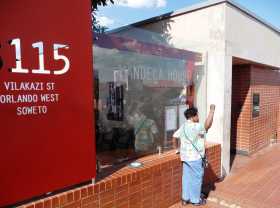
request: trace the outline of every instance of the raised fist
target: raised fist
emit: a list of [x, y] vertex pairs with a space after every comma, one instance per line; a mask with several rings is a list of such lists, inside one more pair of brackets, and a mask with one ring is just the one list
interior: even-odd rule
[[210, 105], [210, 110], [213, 111], [215, 111], [215, 105], [213, 104]]

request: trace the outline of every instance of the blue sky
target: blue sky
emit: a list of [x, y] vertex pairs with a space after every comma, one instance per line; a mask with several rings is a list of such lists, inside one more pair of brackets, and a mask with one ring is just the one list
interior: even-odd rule
[[[142, 20], [155, 16], [162, 14], [180, 9], [191, 5], [205, 1], [206, 0], [115, 0], [115, 4], [104, 7], [99, 7], [99, 11], [97, 13], [99, 22], [110, 29], [113, 29], [118, 27], [136, 22]], [[271, 24], [280, 29], [280, 14], [279, 10], [280, 6], [280, 0], [234, 0], [238, 3], [256, 14], [264, 19]]]

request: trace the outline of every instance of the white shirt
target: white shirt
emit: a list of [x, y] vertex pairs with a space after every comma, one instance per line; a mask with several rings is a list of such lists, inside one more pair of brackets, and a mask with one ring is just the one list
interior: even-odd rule
[[204, 157], [205, 153], [205, 146], [204, 139], [206, 131], [203, 124], [192, 122], [191, 120], [187, 120], [173, 135], [174, 138], [176, 138], [180, 139], [180, 153], [181, 161], [193, 161], [201, 159], [201, 157]]

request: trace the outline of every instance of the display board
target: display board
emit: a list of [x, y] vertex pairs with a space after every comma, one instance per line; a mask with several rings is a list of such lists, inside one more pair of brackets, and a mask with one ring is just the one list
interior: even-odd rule
[[0, 174], [0, 207], [17, 203], [46, 193], [55, 191], [90, 180], [95, 177], [94, 123], [93, 106], [93, 86], [92, 43], [90, 1], [58, 0], [39, 1], [35, 0], [1, 0], [0, 5], [0, 114], [1, 121], [0, 158], [1, 169]]

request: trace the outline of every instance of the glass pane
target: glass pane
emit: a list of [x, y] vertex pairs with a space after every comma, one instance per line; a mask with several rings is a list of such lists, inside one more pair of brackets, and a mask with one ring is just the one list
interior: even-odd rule
[[[205, 106], [205, 78], [204, 67], [202, 63], [202, 55], [188, 50], [181, 49], [176, 48], [163, 39], [160, 34], [155, 33], [139, 29], [130, 28], [127, 33], [123, 33], [95, 34], [94, 49], [95, 100], [97, 105], [96, 114], [96, 132], [97, 156], [103, 165], [113, 165], [148, 154], [156, 153], [159, 147], [164, 151], [171, 148], [171, 139], [174, 132], [185, 120], [183, 112], [191, 105]], [[202, 108], [202, 113], [206, 110]]]

